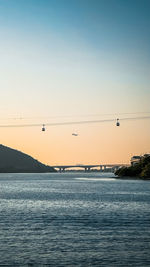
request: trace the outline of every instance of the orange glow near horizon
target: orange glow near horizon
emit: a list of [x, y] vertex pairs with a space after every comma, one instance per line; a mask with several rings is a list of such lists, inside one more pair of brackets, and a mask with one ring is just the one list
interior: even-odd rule
[[[89, 164], [122, 163], [129, 163], [131, 156], [150, 152], [150, 124], [149, 120], [121, 122], [121, 127], [116, 127], [114, 123], [109, 123], [81, 125], [46, 127], [46, 131], [42, 132], [40, 127], [28, 128], [1, 128], [1, 142], [2, 144], [21, 151], [48, 165], [79, 164]], [[72, 133], [77, 131], [80, 135], [76, 137], [72, 136]]]

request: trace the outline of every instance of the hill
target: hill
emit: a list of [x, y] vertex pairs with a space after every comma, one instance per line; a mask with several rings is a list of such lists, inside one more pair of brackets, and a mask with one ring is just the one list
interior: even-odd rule
[[135, 164], [130, 166], [131, 167], [123, 167], [117, 170], [115, 174], [119, 176], [120, 177], [136, 177], [144, 179], [150, 179], [150, 156], [149, 154], [145, 154], [147, 155], [142, 156], [139, 162]]
[[1, 145], [0, 146], [0, 173], [38, 173], [51, 172], [55, 172], [55, 170], [51, 167], [43, 164], [36, 160], [30, 156], [17, 150]]

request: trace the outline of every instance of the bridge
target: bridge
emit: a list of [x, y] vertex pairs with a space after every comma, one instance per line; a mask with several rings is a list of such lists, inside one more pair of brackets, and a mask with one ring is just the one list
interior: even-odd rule
[[96, 168], [100, 171], [104, 171], [104, 172], [108, 170], [106, 169], [111, 169], [112, 172], [116, 171], [119, 168], [125, 166], [125, 167], [130, 165], [126, 164], [104, 164], [88, 165], [84, 165], [81, 164], [77, 165], [58, 165], [52, 166], [53, 168], [58, 169], [59, 172], [65, 172], [66, 169], [75, 169], [80, 168], [85, 170], [85, 172], [89, 171], [94, 168]]

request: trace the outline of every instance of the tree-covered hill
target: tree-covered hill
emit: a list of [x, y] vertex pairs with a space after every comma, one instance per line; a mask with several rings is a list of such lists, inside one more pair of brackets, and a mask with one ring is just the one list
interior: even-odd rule
[[11, 173], [9, 172], [16, 173], [22, 173], [20, 172], [26, 173], [30, 173], [28, 172], [35, 173], [54, 172], [55, 170], [51, 167], [43, 164], [36, 160], [30, 156], [26, 154], [11, 148], [1, 145], [0, 146], [0, 172], [3, 173]]
[[117, 170], [115, 174], [119, 176], [120, 177], [138, 177], [144, 179], [150, 179], [150, 155], [145, 155], [141, 157], [140, 161], [132, 166], [132, 165], [129, 167], [123, 167]]

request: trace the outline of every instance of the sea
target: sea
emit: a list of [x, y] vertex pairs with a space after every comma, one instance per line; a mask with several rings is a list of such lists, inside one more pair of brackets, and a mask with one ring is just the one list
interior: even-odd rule
[[28, 174], [0, 174], [0, 266], [22, 267], [27, 266], [62, 266], [66, 267], [79, 266], [95, 266], [99, 267], [104, 266], [126, 266], [142, 267], [150, 265], [150, 181], [138, 180], [128, 180], [118, 179], [111, 173], [89, 172], [90, 173], [78, 172], [66, 172], [64, 173]]

